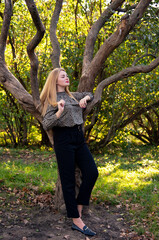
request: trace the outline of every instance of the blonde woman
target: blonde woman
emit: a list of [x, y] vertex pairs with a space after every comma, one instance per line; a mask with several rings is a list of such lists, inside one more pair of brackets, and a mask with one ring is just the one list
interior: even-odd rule
[[[77, 92], [71, 93], [68, 88], [69, 84], [69, 79], [65, 70], [61, 68], [57, 68], [50, 72], [40, 96], [41, 102], [43, 106], [43, 126], [45, 130], [53, 129], [54, 148], [56, 155], [60, 177], [62, 186], [63, 194], [67, 212], [67, 216], [73, 220], [72, 229], [81, 232], [86, 235], [90, 236], [94, 236], [96, 233], [87, 227], [82, 220], [82, 211], [83, 205], [89, 205], [89, 201], [92, 190], [98, 176], [98, 171], [93, 158], [85, 142], [81, 126], [83, 122], [83, 108], [86, 108], [87, 102], [93, 99], [92, 93], [81, 93]], [[82, 175], [82, 181], [77, 198], [75, 198], [75, 165], [77, 164], [81, 171]]]

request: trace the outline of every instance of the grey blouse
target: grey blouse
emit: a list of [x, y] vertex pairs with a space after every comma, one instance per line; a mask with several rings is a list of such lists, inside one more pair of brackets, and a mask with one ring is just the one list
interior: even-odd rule
[[43, 119], [42, 123], [44, 130], [48, 130], [54, 127], [72, 127], [76, 125], [81, 125], [83, 122], [83, 110], [79, 105], [78, 101], [79, 101], [86, 96], [90, 96], [90, 102], [93, 98], [93, 97], [92, 93], [88, 92], [78, 93], [80, 92], [72, 92], [72, 94], [75, 98], [77, 100], [75, 100], [69, 96], [66, 92], [58, 92], [57, 95], [57, 102], [63, 99], [65, 102], [64, 110], [60, 117], [61, 118], [57, 118], [56, 113], [58, 110], [58, 106], [54, 107], [51, 105], [48, 106], [46, 113]]

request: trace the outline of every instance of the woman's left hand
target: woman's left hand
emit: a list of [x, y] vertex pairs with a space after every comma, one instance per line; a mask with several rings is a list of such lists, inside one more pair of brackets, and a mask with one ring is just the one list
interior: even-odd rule
[[89, 98], [91, 97], [87, 96], [83, 98], [82, 98], [79, 103], [80, 107], [82, 108], [86, 108], [87, 105], [87, 101], [91, 99]]

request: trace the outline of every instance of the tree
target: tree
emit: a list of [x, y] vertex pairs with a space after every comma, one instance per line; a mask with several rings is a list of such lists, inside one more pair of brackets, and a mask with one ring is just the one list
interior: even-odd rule
[[[159, 57], [155, 56], [156, 59], [145, 65], [138, 65], [130, 66], [104, 79], [99, 78], [99, 74], [103, 68], [109, 56], [119, 48], [142, 18], [147, 9], [153, 1], [151, 0], [142, 0], [133, 2], [135, 1], [116, 0], [112, 1], [109, 3], [104, 3], [100, 0], [100, 14], [95, 21], [89, 16], [89, 11], [87, 11], [88, 7], [90, 6], [93, 12], [93, 6], [95, 5], [95, 1], [87, 1], [83, 2], [78, 0], [74, 3], [75, 11], [75, 17], [76, 31], [78, 31], [77, 24], [77, 15], [79, 6], [82, 6], [82, 10], [87, 15], [88, 21], [90, 24], [90, 29], [85, 39], [85, 47], [83, 55], [83, 63], [81, 69], [81, 74], [78, 86], [78, 91], [92, 91], [95, 87], [94, 99], [88, 106], [85, 112], [85, 119], [90, 112], [93, 111], [91, 122], [87, 127], [87, 130], [91, 129], [96, 120], [96, 110], [100, 108], [101, 104], [102, 95], [107, 87], [113, 84], [126, 79], [138, 73], [149, 73], [159, 65]], [[3, 86], [6, 89], [15, 97], [25, 110], [29, 112], [41, 123], [42, 121], [39, 93], [38, 72], [39, 65], [38, 58], [35, 53], [35, 49], [41, 41], [45, 33], [45, 28], [42, 22], [37, 8], [33, 0], [24, 0], [27, 6], [36, 29], [36, 34], [27, 46], [27, 51], [30, 61], [30, 78], [32, 95], [26, 90], [24, 85], [9, 70], [5, 61], [5, 52], [7, 39], [12, 17], [12, 6], [18, 1], [5, 0], [5, 7], [3, 17], [3, 24], [1, 29], [0, 42], [0, 82]], [[50, 35], [53, 51], [50, 57], [52, 62], [53, 68], [60, 66], [60, 45], [56, 34], [57, 30], [57, 24], [60, 20], [59, 17], [63, 6], [67, 8], [67, 2], [61, 0], [57, 0], [55, 6], [50, 25]], [[102, 44], [99, 44], [98, 48], [95, 52], [96, 45], [101, 29], [103, 29], [107, 22], [111, 22], [111, 18], [114, 14], [118, 14], [118, 24], [114, 26], [111, 33], [104, 39]], [[52, 141], [52, 131], [48, 131], [49, 140]]]
[[23, 145], [23, 146], [28, 144], [27, 139], [27, 127], [29, 120], [26, 113], [25, 112], [19, 105], [16, 100], [8, 91], [4, 89], [5, 94], [1, 94], [0, 108], [1, 124], [2, 124], [4, 129], [5, 129], [5, 133], [3, 136], [4, 143], [7, 144], [7, 138], [9, 138], [11, 143], [15, 147], [18, 145]]

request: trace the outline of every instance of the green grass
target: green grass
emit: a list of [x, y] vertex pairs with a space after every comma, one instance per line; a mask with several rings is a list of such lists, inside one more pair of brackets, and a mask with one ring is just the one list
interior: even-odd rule
[[159, 237], [159, 159], [159, 148], [155, 147], [146, 146], [134, 147], [129, 146], [129, 148], [119, 148], [111, 149], [106, 153], [102, 156], [98, 156], [95, 158], [98, 165], [100, 176], [97, 182], [93, 192], [93, 199], [98, 202], [102, 201], [103, 202], [125, 206], [131, 215], [132, 219], [132, 227], [141, 234], [146, 231], [150, 231], [156, 238]]
[[55, 156], [53, 156], [53, 152], [47, 151], [49, 152], [43, 151], [34, 150], [12, 149], [4, 149], [0, 148], [0, 154], [5, 155], [4, 160], [0, 161], [0, 178], [3, 185], [12, 189], [14, 188], [19, 189], [27, 188], [28, 189], [35, 189], [39, 192], [44, 192], [48, 191], [53, 192], [55, 188], [55, 185], [57, 177], [57, 166]]
[[[134, 230], [143, 235], [146, 231], [154, 235], [156, 240], [159, 236], [159, 159], [159, 147], [149, 146], [136, 146], [128, 145], [125, 147], [114, 147], [108, 148], [104, 154], [94, 156], [99, 170], [99, 177], [92, 193], [92, 200], [95, 202], [104, 202], [107, 204], [113, 204], [126, 207], [124, 208], [128, 211], [131, 218], [131, 225]], [[0, 148], [0, 179], [1, 180], [0, 186], [4, 186], [10, 188], [17, 188], [38, 189], [39, 192], [54, 191], [56, 179], [57, 179], [57, 164], [52, 150], [38, 149], [10, 149]]]

